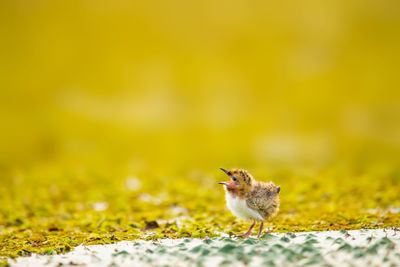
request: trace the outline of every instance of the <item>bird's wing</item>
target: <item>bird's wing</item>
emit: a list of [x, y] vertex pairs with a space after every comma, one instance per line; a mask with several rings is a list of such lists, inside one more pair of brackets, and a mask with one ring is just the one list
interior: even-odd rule
[[277, 192], [272, 190], [272, 188], [258, 188], [258, 190], [254, 192], [252, 192], [252, 196], [246, 199], [246, 203], [248, 207], [258, 212], [264, 217], [268, 217], [272, 210], [269, 209], [275, 208], [270, 206], [274, 206], [273, 205], [275, 197], [276, 199]]
[[248, 207], [259, 212], [263, 210], [267, 201], [265, 199], [258, 197], [252, 197], [247, 199], [246, 198], [246, 203]]

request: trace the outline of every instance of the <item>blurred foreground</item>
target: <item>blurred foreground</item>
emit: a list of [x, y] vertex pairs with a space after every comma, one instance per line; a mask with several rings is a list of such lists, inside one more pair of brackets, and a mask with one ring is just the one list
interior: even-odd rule
[[176, 240], [164, 239], [158, 242], [140, 241], [119, 242], [111, 245], [89, 246], [79, 246], [70, 253], [65, 255], [47, 256], [35, 256], [20, 258], [15, 261], [9, 260], [11, 266], [46, 266], [69, 265], [72, 261], [75, 265], [94, 266], [126, 266], [130, 265], [143, 266], [225, 266], [233, 265], [238, 266], [358, 266], [396, 266], [400, 264], [400, 255], [398, 251], [400, 244], [400, 238], [397, 230], [389, 229], [373, 230], [333, 231], [278, 234], [266, 234], [260, 239], [250, 238], [246, 240], [223, 237], [202, 240], [185, 238]]

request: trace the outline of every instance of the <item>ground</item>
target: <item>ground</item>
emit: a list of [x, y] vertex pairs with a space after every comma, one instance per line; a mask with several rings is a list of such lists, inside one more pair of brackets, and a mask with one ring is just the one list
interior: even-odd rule
[[33, 255], [29, 257], [22, 257], [7, 262], [12, 266], [18, 267], [33, 266], [86, 266], [90, 267], [129, 266], [229, 266], [340, 266], [398, 266], [400, 262], [400, 254], [398, 249], [400, 245], [399, 229], [381, 229], [377, 230], [368, 230], [309, 232], [278, 234], [265, 234], [260, 239], [250, 238], [245, 240], [236, 238], [222, 237], [199, 239], [193, 238], [171, 239], [161, 239], [157, 241], [124, 241], [109, 245], [79, 246], [69, 253], [61, 255]]
[[[174, 174], [166, 169], [163, 176], [157, 173], [132, 174], [116, 166], [104, 171], [101, 175], [94, 170], [89, 171], [75, 167], [60, 171], [60, 165], [51, 166], [47, 164], [27, 170], [7, 173], [4, 177], [6, 186], [1, 187], [0, 210], [0, 255], [7, 257], [15, 257], [38, 253], [43, 254], [64, 253], [81, 244], [105, 244], [125, 240], [193, 237], [198, 238], [214, 237], [224, 233], [232, 235], [245, 231], [249, 224], [233, 217], [225, 206], [223, 189], [216, 182], [227, 178], [218, 167]], [[272, 180], [281, 186], [281, 210], [278, 216], [268, 224], [275, 233], [326, 230], [337, 230], [392, 227], [400, 225], [399, 213], [400, 200], [398, 196], [399, 172], [394, 168], [384, 165], [372, 165], [365, 169], [351, 172], [348, 168], [337, 166], [321, 169], [316, 173], [308, 173], [304, 170], [296, 170], [291, 171], [280, 169], [262, 174], [262, 170], [250, 169], [261, 180]]]

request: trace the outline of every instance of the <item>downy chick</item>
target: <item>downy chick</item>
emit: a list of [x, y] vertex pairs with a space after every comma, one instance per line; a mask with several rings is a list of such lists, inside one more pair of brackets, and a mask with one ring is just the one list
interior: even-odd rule
[[279, 210], [280, 201], [279, 197], [280, 187], [271, 182], [257, 182], [250, 173], [243, 169], [236, 169], [228, 170], [221, 168], [230, 178], [230, 181], [226, 182], [219, 182], [223, 184], [226, 192], [226, 201], [228, 209], [237, 217], [247, 220], [252, 220], [253, 222], [248, 231], [241, 236], [246, 238], [250, 236], [253, 229], [257, 221], [261, 222], [257, 237], [258, 238], [261, 236], [264, 223], [263, 222], [276, 216]]

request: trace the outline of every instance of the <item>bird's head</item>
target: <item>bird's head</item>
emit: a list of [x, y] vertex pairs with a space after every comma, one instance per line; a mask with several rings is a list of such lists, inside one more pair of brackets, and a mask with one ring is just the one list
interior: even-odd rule
[[250, 173], [243, 169], [237, 169], [227, 170], [223, 168], [219, 168], [230, 177], [230, 180], [226, 182], [219, 182], [219, 183], [224, 185], [226, 189], [230, 192], [241, 194], [245, 194], [245, 193], [250, 191], [254, 182], [254, 179]]

